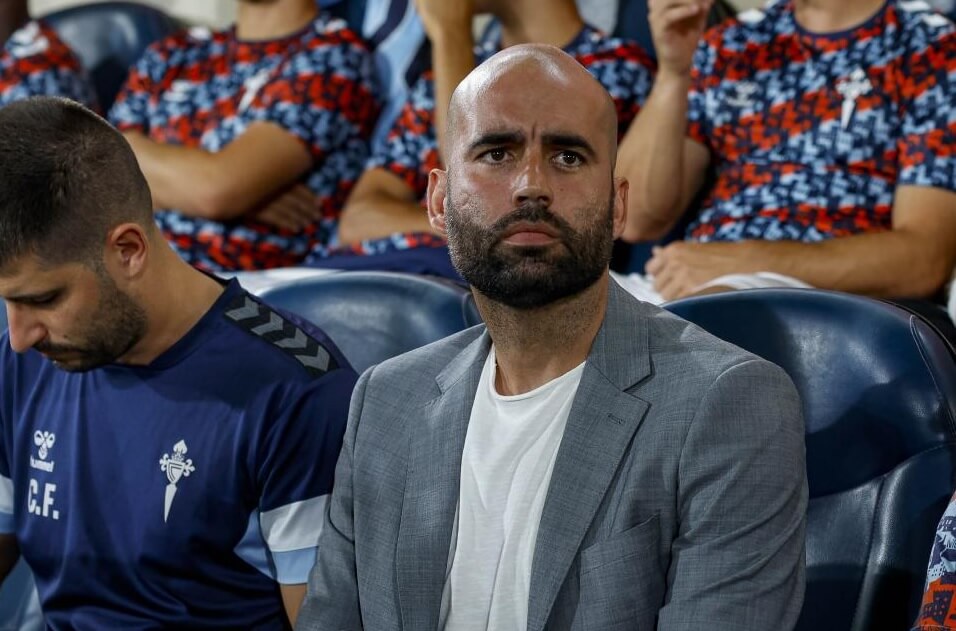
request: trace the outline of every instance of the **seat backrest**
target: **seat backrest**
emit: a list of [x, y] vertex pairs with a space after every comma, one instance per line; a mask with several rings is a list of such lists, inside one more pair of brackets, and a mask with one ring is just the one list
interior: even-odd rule
[[954, 488], [956, 468], [956, 364], [945, 342], [917, 315], [887, 303], [858, 296], [817, 290], [777, 289], [730, 292], [681, 300], [665, 305], [667, 309], [718, 336], [779, 365], [789, 373], [801, 395], [806, 424], [807, 468], [810, 496], [807, 530], [807, 594], [798, 629], [818, 631], [909, 628], [917, 613], [936, 525]]
[[384, 272], [340, 272], [296, 281], [261, 291], [260, 296], [266, 303], [301, 316], [317, 325], [329, 335], [357, 371], [361, 372], [371, 365], [450, 335], [480, 322], [480, 317], [470, 292], [462, 286], [451, 282], [414, 275]]
[[158, 8], [132, 2], [104, 2], [79, 5], [51, 13], [41, 18], [52, 26], [77, 55], [90, 75], [102, 110], [107, 112], [128, 75], [129, 69], [141, 56], [148, 45], [182, 28], [181, 24]]

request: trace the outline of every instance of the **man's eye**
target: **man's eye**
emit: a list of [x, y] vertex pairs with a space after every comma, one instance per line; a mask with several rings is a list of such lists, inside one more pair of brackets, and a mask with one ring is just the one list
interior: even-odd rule
[[507, 156], [507, 152], [503, 149], [491, 149], [485, 153], [485, 157], [487, 161], [491, 162], [496, 163], [504, 161]]
[[559, 154], [557, 159], [560, 165], [568, 167], [580, 166], [584, 162], [581, 155], [573, 151], [563, 151]]

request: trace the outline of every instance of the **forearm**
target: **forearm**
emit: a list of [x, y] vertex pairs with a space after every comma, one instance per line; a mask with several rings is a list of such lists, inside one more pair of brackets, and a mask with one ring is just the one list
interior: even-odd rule
[[388, 195], [379, 194], [366, 196], [349, 202], [342, 214], [339, 226], [339, 242], [344, 245], [351, 244], [370, 239], [383, 238], [395, 233], [414, 232], [433, 232], [425, 208], [416, 202], [398, 199]]
[[[203, 150], [154, 142], [138, 132], [126, 132], [125, 136], [130, 143], [150, 187], [154, 209], [175, 209], [187, 215], [222, 220], [230, 217], [221, 216], [214, 208], [217, 204], [211, 198], [218, 188], [217, 181], [219, 174], [211, 154]], [[240, 215], [246, 209], [236, 208], [233, 217]]]
[[452, 94], [457, 86], [474, 67], [473, 37], [470, 22], [442, 33], [432, 39], [432, 61], [435, 79], [435, 97], [434, 126], [440, 154], [444, 163], [445, 131], [448, 110]]
[[678, 220], [691, 198], [685, 191], [692, 183], [684, 182], [687, 115], [687, 97], [691, 77], [666, 73], [658, 76], [648, 100], [626, 134], [619, 148], [617, 173], [630, 181], [630, 195], [628, 223], [624, 235], [624, 240], [633, 241], [659, 238]]
[[816, 287], [879, 297], [932, 297], [951, 276], [956, 256], [939, 245], [927, 242], [923, 235], [917, 235], [905, 230], [893, 230], [885, 232], [865, 234], [833, 239], [818, 243], [755, 241], [745, 241], [738, 244], [743, 250], [740, 273], [767, 271], [792, 276]]

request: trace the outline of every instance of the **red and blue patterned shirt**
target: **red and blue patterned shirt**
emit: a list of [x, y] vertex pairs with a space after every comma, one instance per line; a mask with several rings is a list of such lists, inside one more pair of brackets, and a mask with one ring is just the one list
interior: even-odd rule
[[[366, 168], [383, 168], [402, 179], [414, 192], [417, 198], [424, 200], [429, 171], [441, 167], [434, 125], [435, 89], [433, 72], [429, 69], [413, 86], [408, 99], [381, 147], [376, 149]], [[609, 37], [591, 26], [585, 26], [563, 50], [579, 61], [608, 90], [617, 108], [620, 136], [625, 132], [649, 93], [655, 69], [655, 63], [637, 43]], [[430, 233], [408, 233], [367, 241], [343, 250], [355, 254], [379, 254], [418, 247], [444, 245], [444, 240]], [[475, 62], [479, 64], [502, 49], [499, 33], [492, 31], [475, 48]], [[310, 257], [310, 261], [343, 251], [317, 248]]]
[[69, 98], [89, 107], [96, 109], [95, 94], [77, 57], [52, 28], [40, 21], [32, 20], [10, 35], [0, 53], [0, 106], [34, 96], [60, 96]]
[[794, 19], [792, 0], [780, 0], [709, 30], [696, 53], [689, 103], [689, 136], [710, 149], [717, 178], [695, 221], [688, 228], [687, 239], [699, 241], [735, 241], [748, 239], [816, 241], [891, 228], [891, 213], [896, 186], [911, 185], [956, 190], [956, 34], [953, 24], [917, 0], [889, 0], [875, 16], [849, 31], [818, 36], [802, 29]]
[[190, 263], [210, 271], [264, 269], [299, 264], [313, 246], [325, 243], [333, 231], [345, 199], [368, 157], [368, 142], [378, 111], [372, 59], [362, 41], [341, 21], [322, 15], [298, 33], [272, 41], [246, 41], [238, 39], [234, 29], [218, 32], [196, 29], [177, 34], [151, 46], [133, 69], [109, 116], [119, 130], [138, 130], [154, 141], [217, 152], [243, 133], [255, 121], [273, 122], [301, 140], [313, 157], [313, 168], [302, 181], [315, 193], [322, 210], [321, 219], [301, 232], [280, 229], [248, 217], [228, 223], [187, 216], [173, 209], [155, 212], [157, 223], [179, 254]]
[[956, 495], [954, 495], [939, 523], [930, 558], [927, 575], [926, 588], [919, 615], [912, 631], [956, 631]]

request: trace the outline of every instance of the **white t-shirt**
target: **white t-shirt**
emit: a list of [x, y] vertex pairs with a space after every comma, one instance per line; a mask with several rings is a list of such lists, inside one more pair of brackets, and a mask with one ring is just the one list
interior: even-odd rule
[[471, 414], [463, 450], [458, 510], [450, 548], [448, 570], [442, 598], [441, 625], [446, 631], [481, 630], [491, 629], [504, 631], [526, 629], [531, 569], [538, 527], [557, 452], [562, 439], [572, 402], [584, 369], [584, 363], [561, 376], [527, 393], [514, 396], [500, 396], [495, 389], [496, 360], [493, 346], [484, 365]]

